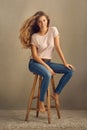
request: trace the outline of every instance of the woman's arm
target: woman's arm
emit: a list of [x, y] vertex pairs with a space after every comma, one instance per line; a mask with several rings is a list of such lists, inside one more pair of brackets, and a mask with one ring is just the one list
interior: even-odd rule
[[54, 38], [54, 42], [56, 50], [64, 64], [64, 65], [70, 69], [74, 69], [74, 67], [70, 64], [67, 63], [61, 48], [60, 45], [59, 40], [59, 36], [57, 36]]
[[56, 74], [55, 73], [43, 60], [39, 57], [37, 53], [37, 49], [36, 46], [32, 45], [31, 48], [32, 55], [34, 59], [35, 60], [41, 64], [49, 70], [52, 75]]

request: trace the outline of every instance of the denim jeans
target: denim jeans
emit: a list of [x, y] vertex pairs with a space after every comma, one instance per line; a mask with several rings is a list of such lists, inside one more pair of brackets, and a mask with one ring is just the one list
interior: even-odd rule
[[[30, 71], [39, 75], [43, 77], [42, 80], [40, 92], [40, 101], [44, 101], [45, 94], [48, 88], [50, 80], [52, 75], [51, 74], [47, 69], [48, 68], [46, 68], [42, 65], [34, 60], [35, 59], [30, 59], [29, 64], [29, 69]], [[53, 70], [55, 73], [59, 74], [63, 74], [63, 75], [60, 80], [56, 88], [55, 89], [55, 93], [56, 93], [60, 94], [62, 90], [66, 84], [70, 79], [72, 77], [73, 71], [70, 69], [69, 69], [62, 64], [54, 63], [50, 61], [46, 61], [46, 64], [50, 66]]]

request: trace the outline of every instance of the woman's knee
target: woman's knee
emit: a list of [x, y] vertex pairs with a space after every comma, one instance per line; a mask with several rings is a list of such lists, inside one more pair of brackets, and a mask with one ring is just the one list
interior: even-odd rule
[[51, 73], [47, 71], [44, 75], [47, 79], [51, 79]]
[[68, 69], [68, 74], [71, 78], [73, 74], [73, 70], [72, 69]]

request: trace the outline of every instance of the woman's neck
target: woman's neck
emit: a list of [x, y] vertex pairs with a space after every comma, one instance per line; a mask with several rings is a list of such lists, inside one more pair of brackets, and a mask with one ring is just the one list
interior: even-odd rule
[[39, 33], [40, 35], [44, 35], [48, 32], [48, 28], [47, 27], [45, 28], [40, 29]]

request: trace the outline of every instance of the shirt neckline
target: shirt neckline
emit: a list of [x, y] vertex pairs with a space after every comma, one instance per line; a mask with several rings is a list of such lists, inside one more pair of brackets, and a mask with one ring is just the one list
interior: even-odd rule
[[48, 26], [48, 31], [43, 35], [39, 35], [41, 34], [37, 33], [38, 36], [43, 37], [44, 37], [48, 34], [50, 26], [49, 28]]

